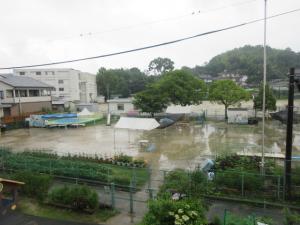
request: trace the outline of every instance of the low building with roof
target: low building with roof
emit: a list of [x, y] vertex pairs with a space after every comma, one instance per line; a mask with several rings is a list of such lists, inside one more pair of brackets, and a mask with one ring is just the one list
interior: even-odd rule
[[133, 99], [131, 98], [115, 98], [117, 99], [113, 99], [107, 100], [108, 106], [108, 113], [110, 113], [112, 115], [122, 115], [133, 112], [138, 112], [135, 108], [133, 104]]
[[17, 116], [26, 115], [35, 112], [39, 112], [45, 109], [52, 109], [51, 97], [51, 93], [52, 87], [49, 85], [42, 82], [29, 77], [23, 77], [17, 76], [10, 74], [0, 74], [0, 104], [2, 108], [3, 113], [3, 117], [9, 116], [13, 117]]

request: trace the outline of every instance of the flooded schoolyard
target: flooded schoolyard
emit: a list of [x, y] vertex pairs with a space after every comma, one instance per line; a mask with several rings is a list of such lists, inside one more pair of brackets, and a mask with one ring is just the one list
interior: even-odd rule
[[[162, 169], [172, 169], [177, 167], [184, 168], [193, 167], [198, 164], [206, 158], [213, 158], [221, 154], [231, 153], [243, 151], [261, 152], [262, 135], [261, 134], [261, 123], [258, 125], [231, 125], [224, 122], [208, 121], [202, 125], [193, 123], [174, 125], [165, 129], [157, 129], [150, 131], [140, 131], [121, 129], [115, 129], [111, 126], [99, 125], [80, 128], [57, 128], [53, 129], [41, 128], [20, 129], [16, 130], [8, 131], [0, 136], [0, 145], [11, 147], [14, 151], [33, 150], [40, 150], [56, 152], [60, 154], [64, 154], [68, 153], [75, 154], [96, 154], [108, 157], [122, 153], [136, 157], [142, 157], [148, 161], [153, 168]], [[266, 152], [284, 153], [285, 149], [285, 126], [277, 121], [267, 121], [265, 129], [265, 146]], [[294, 155], [300, 155], [300, 126], [295, 124], [294, 133]], [[139, 140], [147, 140], [153, 147], [151, 152], [146, 152], [140, 145]]]

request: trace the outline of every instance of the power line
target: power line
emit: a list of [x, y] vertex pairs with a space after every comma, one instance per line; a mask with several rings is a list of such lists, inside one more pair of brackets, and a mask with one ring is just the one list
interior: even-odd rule
[[217, 11], [225, 9], [232, 7], [243, 5], [253, 2], [258, 1], [256, 0], [250, 0], [246, 1], [241, 1], [231, 4], [218, 7], [205, 10], [200, 10], [178, 16], [170, 17], [163, 19], [150, 21], [148, 22], [130, 25], [116, 28], [109, 29], [101, 31], [91, 32], [81, 33], [75, 36], [69, 36], [61, 38], [49, 40], [46, 41], [51, 42], [59, 40], [64, 40], [76, 38], [88, 37], [109, 33], [116, 32], [124, 30], [132, 29], [138, 27], [142, 27], [159, 23], [167, 22], [171, 21], [180, 20], [188, 17], [199, 16], [199, 15]]
[[[218, 33], [224, 31], [229, 30], [248, 25], [259, 22], [264, 20], [264, 18], [260, 19], [258, 19], [239, 24], [219, 29], [202, 33], [195, 35], [182, 38], [166, 42], [161, 43], [133, 49], [127, 50], [111, 53], [95, 56], [82, 58], [68, 60], [53, 62], [48, 63], [36, 64], [20, 66], [0, 67], [0, 70], [16, 69], [25, 68], [30, 68], [44, 66], [48, 66], [62, 64], [71, 63], [75, 62], [91, 60], [93, 59], [109, 57], [119, 55], [135, 52], [149, 49], [164, 46], [173, 44], [200, 37], [203, 36], [209, 35], [214, 33]], [[296, 9], [277, 14], [268, 17], [265, 19], [269, 19], [281, 16], [300, 11], [300, 7]]]

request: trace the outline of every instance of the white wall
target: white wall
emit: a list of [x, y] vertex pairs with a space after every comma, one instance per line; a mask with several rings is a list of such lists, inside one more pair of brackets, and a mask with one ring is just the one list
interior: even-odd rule
[[[120, 115], [124, 113], [128, 113], [129, 111], [133, 111], [134, 109], [134, 105], [131, 103], [127, 103], [129, 102], [125, 103], [119, 102], [120, 103], [114, 102], [110, 102], [108, 103], [109, 105], [109, 112], [113, 115]], [[123, 104], [124, 106], [124, 110], [118, 110], [118, 104]]]
[[[43, 82], [54, 87], [56, 91], [52, 91], [52, 96], [60, 99], [64, 101], [90, 102], [90, 92], [93, 98], [97, 97], [96, 80], [96, 75], [79, 71], [77, 70], [66, 68], [58, 68], [52, 69], [48, 69], [16, 69], [12, 72], [16, 75], [22, 76], [27, 76]], [[79, 87], [80, 83], [85, 83], [86, 91], [83, 93], [81, 92]], [[36, 74], [40, 72], [40, 75]], [[26, 73], [23, 75], [21, 73]]]

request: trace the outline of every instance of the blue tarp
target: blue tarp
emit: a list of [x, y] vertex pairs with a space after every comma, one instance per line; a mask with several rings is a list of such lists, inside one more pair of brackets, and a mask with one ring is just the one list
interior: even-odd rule
[[42, 118], [45, 119], [52, 119], [67, 118], [76, 118], [77, 116], [77, 114], [75, 113], [71, 113], [69, 114], [50, 114], [42, 115]]

